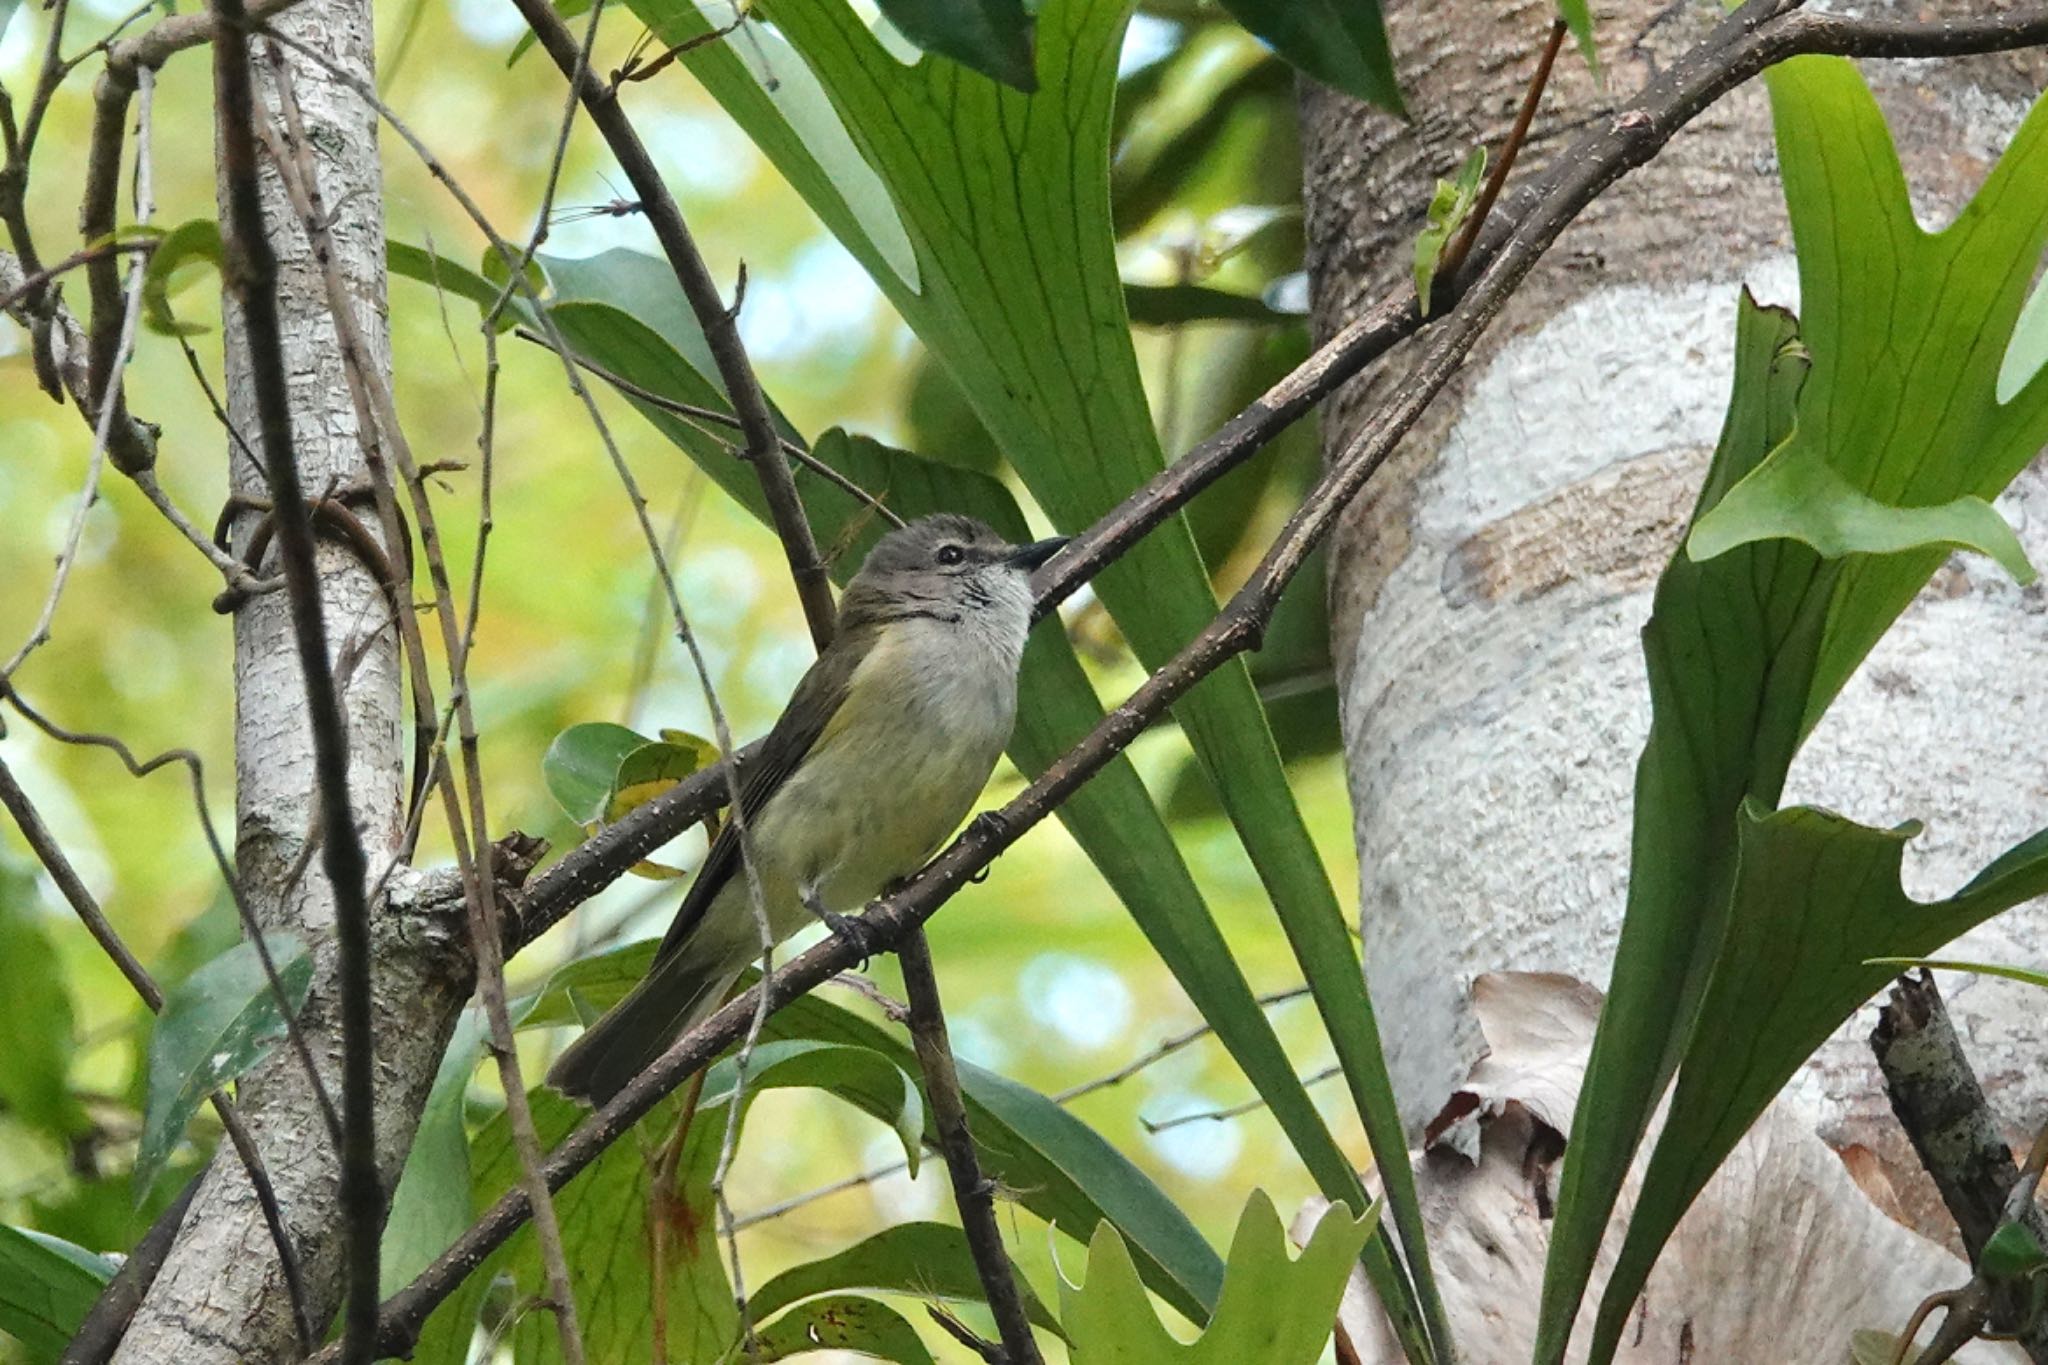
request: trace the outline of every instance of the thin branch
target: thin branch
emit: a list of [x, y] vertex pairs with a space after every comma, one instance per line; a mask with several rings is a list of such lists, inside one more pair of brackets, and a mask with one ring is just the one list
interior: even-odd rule
[[921, 928], [912, 928], [896, 948], [909, 1000], [911, 1037], [924, 1077], [935, 1129], [951, 1179], [958, 1214], [987, 1302], [995, 1319], [1007, 1365], [1038, 1365], [1041, 1360], [992, 1205], [994, 1184], [983, 1176], [970, 1130], [928, 943]]
[[39, 294], [44, 286], [65, 274], [102, 257], [112, 255], [140, 255], [145, 257], [154, 252], [158, 244], [155, 240], [122, 241], [109, 240], [78, 250], [54, 264], [25, 274], [20, 283], [0, 297], [0, 311], [12, 314], [18, 309], [33, 312], [37, 306], [35, 296]]
[[[154, 429], [134, 421], [127, 412], [122, 380], [132, 329], [126, 321], [135, 304], [126, 302], [115, 255], [93, 257], [85, 266], [91, 304], [88, 351], [95, 417], [100, 428], [107, 431], [106, 454], [124, 474], [148, 468], [155, 460]], [[97, 81], [79, 217], [80, 233], [87, 245], [112, 240], [117, 227], [119, 182], [126, 121], [132, 95], [148, 88], [154, 71], [146, 68], [117, 77], [111, 67]]]
[[[88, 931], [153, 1015], [162, 1013], [165, 997], [152, 976], [123, 942], [44, 822], [27, 793], [19, 786], [4, 758], [0, 758], [0, 803], [14, 819], [26, 842]], [[302, 1270], [262, 1155], [236, 1109], [222, 1090], [215, 1088], [208, 1096], [249, 1178], [279, 1256], [302, 1352], [309, 1352], [317, 1339], [306, 1296]]]
[[1555, 62], [1567, 32], [1566, 22], [1560, 18], [1553, 22], [1514, 123], [1465, 225], [1439, 263], [1439, 274], [1445, 277], [1454, 276], [1465, 261], [1487, 220], [1526, 140]]
[[347, 1288], [342, 1353], [349, 1365], [367, 1365], [373, 1357], [383, 1201], [376, 1160], [374, 1042], [370, 916], [366, 896], [366, 859], [349, 797], [347, 737], [329, 657], [312, 525], [299, 480], [277, 299], [277, 264], [267, 233], [258, 180], [248, 22], [243, 0], [212, 0], [218, 147], [228, 212], [224, 215], [222, 273], [239, 306], [301, 673], [304, 679], [323, 832], [322, 861], [335, 901], [338, 972], [336, 987], [343, 1037], [343, 1137], [340, 1160]]
[[[1264, 1097], [1255, 1097], [1224, 1107], [1191, 1111], [1160, 1120], [1152, 1120], [1140, 1116], [1139, 1122], [1148, 1134], [1155, 1135], [1183, 1126], [1199, 1122], [1218, 1122], [1232, 1119], [1256, 1112], [1267, 1106]], [[1303, 1087], [1319, 1084], [1343, 1075], [1341, 1066], [1333, 1064], [1301, 1078], [1300, 1083]]]
[[[573, 357], [579, 366], [626, 395], [666, 412], [688, 419], [736, 430], [741, 426], [740, 420], [732, 414], [670, 398], [638, 384], [579, 354]], [[906, 524], [903, 518], [887, 507], [881, 498], [814, 455], [797, 442], [778, 436], [778, 441], [787, 456], [865, 504], [896, 528]], [[513, 331], [518, 338], [546, 346], [546, 340], [522, 325]], [[734, 448], [733, 453], [744, 459], [743, 453]]]
[[[116, 389], [131, 355], [139, 321], [144, 261], [132, 262], [124, 301], [118, 312], [109, 311], [106, 321], [113, 324], [105, 379], [98, 385], [97, 418], [86, 480], [59, 556], [52, 584], [30, 635], [0, 670], [0, 684], [10, 678], [33, 651], [48, 640], [55, 614], [79, 549], [86, 519], [97, 498], [103, 460], [112, 455], [115, 428], [128, 429], [124, 414], [116, 404], [105, 401]], [[150, 85], [146, 72], [142, 84], [144, 107], [143, 140], [146, 144]], [[106, 268], [114, 270], [115, 257], [105, 257]], [[94, 343], [96, 351], [99, 318], [96, 313]], [[147, 166], [146, 154], [137, 164]]]
[[574, 87], [628, 179], [701, 327], [747, 441], [744, 456], [757, 468], [774, 528], [781, 539], [816, 647], [822, 650], [832, 637], [835, 614], [829, 581], [782, 452], [773, 415], [738, 336], [735, 307], [728, 310], [669, 190], [613, 92], [588, 72], [570, 31], [546, 0], [513, 0], [536, 37]]

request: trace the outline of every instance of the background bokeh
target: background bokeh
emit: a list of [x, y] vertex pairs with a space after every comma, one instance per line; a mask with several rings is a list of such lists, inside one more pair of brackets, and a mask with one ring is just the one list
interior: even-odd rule
[[[546, 796], [539, 757], [565, 725], [598, 719], [711, 732], [696, 674], [666, 628], [626, 499], [552, 357], [510, 338], [503, 343], [493, 531], [480, 636], [472, 671], [494, 823], [569, 844], [579, 836]], [[741, 329], [769, 391], [802, 431], [840, 425], [918, 450], [988, 441], [883, 297], [679, 64], [625, 95], [720, 279], [748, 270]], [[1126, 40], [1115, 201], [1128, 282], [1206, 283], [1297, 309], [1300, 240], [1292, 78], [1254, 41], [1179, 4], [1140, 11]], [[1085, 857], [1048, 821], [945, 909], [930, 932], [960, 1053], [1051, 1093], [1115, 1070], [1200, 1021]], [[232, 821], [230, 626], [208, 608], [218, 578], [110, 469], [49, 642], [16, 678], [24, 695], [65, 725], [117, 734], [140, 753], [187, 746], [205, 759], [214, 818]], [[69, 1077], [94, 1123], [62, 1144], [0, 1112], [0, 1216], [103, 1250], [124, 1249], [144, 1224], [126, 1180], [138, 1124], [146, 1014], [30, 862], [12, 826], [0, 831], [0, 895], [25, 904], [60, 953], [77, 1050]], [[387, 97], [509, 237], [531, 231], [564, 101], [560, 77], [537, 56], [506, 64], [522, 25], [507, 0], [393, 0], [379, 5], [380, 82]], [[128, 942], [160, 976], [174, 981], [232, 940], [236, 930], [177, 772], [132, 781], [105, 751], [56, 746], [15, 722], [0, 745]], [[771, 721], [812, 654], [776, 544], [621, 400], [598, 395], [676, 552], [680, 589], [737, 735], [754, 736]], [[1291, 1209], [1311, 1186], [1274, 1125], [1258, 1112], [1148, 1132], [1145, 1123], [1235, 1105], [1251, 1092], [1216, 1046], [1205, 1042], [1078, 1102], [1075, 1110], [1156, 1178], [1221, 1247], [1251, 1187]], [[84, 477], [90, 434], [36, 389], [23, 333], [0, 320], [0, 654], [10, 653], [34, 623]], [[1306, 350], [1298, 319], [1145, 327], [1137, 340], [1168, 454], [1187, 448]], [[1169, 726], [1132, 751], [1257, 990], [1293, 987], [1299, 978], [1255, 877]], [[401, 414], [421, 459], [474, 459], [483, 357], [473, 305], [394, 279], [390, 318]], [[1356, 886], [1315, 573], [1289, 604], [1297, 647], [1260, 673], [1304, 811], [1340, 888]], [[891, 1160], [893, 1136], [819, 1095], [783, 1090], [756, 1108], [731, 1190], [741, 1216]], [[224, 439], [172, 338], [145, 335], [128, 377], [131, 407], [163, 427], [161, 476], [174, 498], [204, 525], [225, 496]], [[889, 1220], [951, 1214], [940, 1165], [914, 1183], [892, 1176], [757, 1222], [742, 1236], [750, 1281], [850, 1242]], [[153, 136], [159, 224], [213, 216], [211, 85], [205, 56], [188, 52], [161, 74]], [[1194, 520], [1221, 588], [1242, 572], [1314, 462], [1313, 432], [1299, 431], [1203, 501]], [[625, 193], [600, 141], [580, 124], [568, 155], [547, 250], [569, 256], [653, 242], [638, 216], [593, 212]], [[29, 202], [46, 258], [72, 250], [93, 64], [85, 63], [51, 108]], [[678, 886], [629, 878], [512, 964], [514, 989], [591, 945], [659, 933]], [[385, 136], [389, 236], [474, 263], [485, 244], [403, 144]], [[1120, 700], [1142, 676], [1085, 594], [1065, 615], [1106, 701]], [[175, 296], [204, 369], [219, 382], [217, 278], [195, 267]], [[24, 5], [0, 37], [0, 83], [25, 90], [41, 51], [47, 15]], [[476, 529], [474, 470], [446, 475], [437, 493], [454, 565], [467, 565]], [[1274, 1015], [1305, 1074], [1327, 1063], [1311, 1006], [1294, 1000]], [[76, 0], [68, 50], [78, 50], [127, 11], [108, 0]], [[639, 33], [625, 13], [608, 17], [596, 64], [616, 67]], [[1339, 1089], [1315, 1090], [1348, 1152], [1366, 1154]], [[1020, 1252], [1042, 1293], [1052, 1290], [1043, 1236], [1024, 1236]], [[188, 1169], [215, 1136], [205, 1114], [176, 1170]], [[478, 1114], [494, 1104], [488, 1067], [472, 1092]], [[901, 994], [892, 963], [876, 963], [881, 988]], [[430, 820], [422, 859], [446, 857]], [[683, 840], [669, 858], [688, 864], [701, 849]], [[1005, 764], [989, 799], [1019, 784]]]

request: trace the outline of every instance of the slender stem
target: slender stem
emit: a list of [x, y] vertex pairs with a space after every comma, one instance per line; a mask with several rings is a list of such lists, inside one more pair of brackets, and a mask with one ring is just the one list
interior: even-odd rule
[[277, 264], [267, 233], [258, 181], [247, 11], [242, 0], [212, 0], [218, 144], [228, 206], [223, 235], [222, 273], [239, 306], [299, 661], [305, 684], [323, 834], [322, 861], [335, 901], [338, 1000], [343, 1046], [341, 1185], [347, 1282], [342, 1358], [351, 1365], [369, 1365], [374, 1353], [380, 1237], [385, 1207], [376, 1164], [370, 917], [365, 891], [366, 858], [350, 804], [347, 736], [330, 661], [311, 521], [299, 480], [277, 299]]
[[1440, 262], [1438, 274], [1447, 278], [1456, 274], [1469, 254], [1490, 214], [1526, 140], [1555, 62], [1567, 32], [1565, 20], [1557, 19], [1551, 26], [1515, 121], [1474, 206], [1463, 228]]
[[972, 1137], [927, 940], [921, 926], [907, 931], [896, 947], [909, 1000], [911, 1036], [925, 1081], [937, 1136], [950, 1176], [959, 1217], [988, 1303], [996, 1322], [1007, 1365], [1040, 1365], [1040, 1356], [1001, 1235], [993, 1204], [994, 1183], [983, 1176]]
[[782, 451], [774, 417], [742, 345], [736, 323], [737, 305], [728, 309], [671, 194], [614, 93], [587, 70], [575, 40], [547, 0], [513, 0], [542, 46], [577, 90], [594, 123], [623, 169], [702, 329], [747, 442], [743, 456], [757, 468], [774, 528], [781, 539], [816, 648], [822, 650], [832, 637], [835, 614], [829, 581]]

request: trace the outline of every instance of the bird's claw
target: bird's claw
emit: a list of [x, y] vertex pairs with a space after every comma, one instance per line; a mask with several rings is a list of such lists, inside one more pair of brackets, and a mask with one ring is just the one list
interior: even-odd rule
[[876, 955], [881, 947], [874, 929], [862, 918], [843, 915], [825, 910], [820, 916], [833, 936], [860, 954], [859, 970], [865, 970], [870, 958]]
[[985, 810], [975, 815], [969, 825], [969, 831], [978, 838], [990, 840], [1000, 840], [1008, 834], [1008, 825], [1002, 814], [995, 810]]

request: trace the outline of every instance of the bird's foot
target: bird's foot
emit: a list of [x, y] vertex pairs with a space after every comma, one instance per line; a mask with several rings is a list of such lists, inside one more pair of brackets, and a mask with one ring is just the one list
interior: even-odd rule
[[869, 959], [876, 955], [882, 946], [873, 927], [860, 917], [843, 915], [828, 909], [814, 891], [805, 891], [800, 897], [806, 909], [827, 926], [833, 936], [860, 954], [859, 970], [866, 970]]
[[969, 833], [978, 839], [993, 840], [1000, 840], [1008, 834], [1008, 823], [999, 810], [985, 810], [976, 814], [968, 825]]

